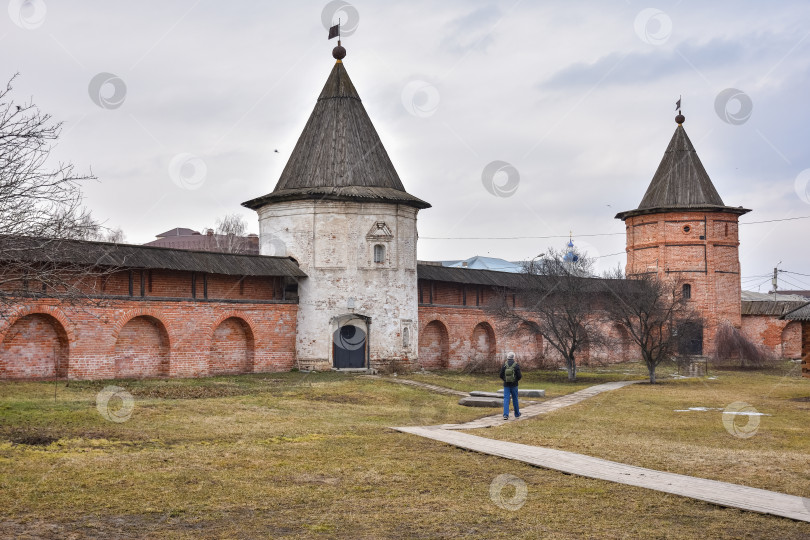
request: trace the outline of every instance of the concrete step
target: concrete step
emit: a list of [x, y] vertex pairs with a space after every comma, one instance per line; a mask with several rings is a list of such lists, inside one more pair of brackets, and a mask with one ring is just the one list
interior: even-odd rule
[[[541, 389], [518, 389], [518, 396], [523, 397], [545, 397], [545, 390]], [[503, 394], [503, 389], [499, 389], [496, 393], [500, 396], [504, 395]]]
[[481, 391], [472, 391], [469, 396], [478, 397], [482, 397], [502, 399], [502, 391], [501, 393]]
[[484, 407], [503, 408], [503, 398], [481, 397], [475, 397], [471, 396], [460, 399], [458, 403], [461, 405], [471, 407]]

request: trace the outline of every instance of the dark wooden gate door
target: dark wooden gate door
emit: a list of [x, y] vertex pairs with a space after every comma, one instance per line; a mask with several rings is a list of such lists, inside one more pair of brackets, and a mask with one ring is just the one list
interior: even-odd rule
[[703, 356], [703, 328], [702, 324], [688, 323], [681, 326], [679, 330], [679, 352], [681, 355], [696, 356]]
[[333, 333], [333, 356], [335, 368], [364, 368], [366, 355], [366, 333], [360, 328], [356, 326], [348, 324], [340, 327]]

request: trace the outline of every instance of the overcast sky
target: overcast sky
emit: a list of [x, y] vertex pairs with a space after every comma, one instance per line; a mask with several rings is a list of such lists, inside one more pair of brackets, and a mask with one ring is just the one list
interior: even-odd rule
[[[675, 129], [675, 101], [682, 95], [686, 129], [725, 204], [754, 209], [740, 220], [743, 288], [767, 291], [766, 275], [775, 267], [808, 275], [782, 274], [782, 288], [810, 288], [810, 219], [755, 223], [810, 215], [810, 2], [787, 2], [582, 2], [484, 1], [228, 2], [205, 0], [106, 2], [12, 0], [0, 26], [2, 77], [20, 72], [14, 91], [66, 123], [55, 157], [92, 171], [100, 180], [85, 187], [89, 208], [110, 227], [123, 227], [129, 242], [142, 243], [175, 226], [201, 229], [227, 213], [240, 212], [258, 233], [256, 216], [239, 203], [272, 191], [334, 62], [324, 20], [344, 18], [345, 65], [407, 190], [434, 206], [419, 213], [419, 259], [437, 260], [483, 255], [514, 260], [532, 258], [550, 246], [562, 247], [570, 230], [577, 244], [598, 257], [601, 269], [625, 263], [623, 225], [614, 214], [637, 207]], [[481, 175], [493, 160], [508, 164], [487, 189]]]

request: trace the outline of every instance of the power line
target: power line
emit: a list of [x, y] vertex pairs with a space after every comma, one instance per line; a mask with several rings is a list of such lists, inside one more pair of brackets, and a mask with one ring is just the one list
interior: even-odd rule
[[758, 289], [764, 284], [768, 282], [769, 280], [768, 278], [760, 283], [754, 286], [750, 285], [746, 285], [746, 286], [750, 286], [755, 287]]
[[[543, 239], [568, 238], [572, 235], [550, 235], [548, 236], [524, 236], [502, 237], [426, 237], [420, 236], [419, 239], [432, 240], [511, 240], [534, 239]], [[607, 233], [585, 234], [580, 234], [574, 236], [578, 238], [587, 237], [608, 236], [623, 235], [627, 234], [623, 232], [621, 233]]]
[[[426, 240], [513, 240], [544, 239], [567, 238], [571, 235], [548, 235], [546, 236], [522, 236], [500, 237], [431, 237], [425, 236], [419, 238]], [[749, 222], [740, 222], [740, 225], [760, 224], [778, 222], [798, 220], [806, 219], [810, 219], [810, 216], [804, 216]], [[606, 233], [578, 234], [574, 236], [580, 238], [589, 237], [612, 236], [626, 235], [626, 232], [618, 232], [616, 233]]]
[[782, 280], [789, 285], [790, 285], [795, 288], [800, 290], [805, 288], [801, 285], [799, 285], [783, 277]]
[[784, 221], [788, 221], [806, 219], [810, 218], [810, 216], [801, 216], [797, 217], [787, 218], [768, 220], [751, 222], [740, 222], [740, 225], [758, 224], [765, 223], [779, 222]]
[[621, 255], [627, 253], [624, 251], [620, 252], [606, 255], [602, 255], [595, 257], [590, 257], [593, 259], [597, 259], [610, 257], [618, 255]]
[[[797, 282], [800, 288], [810, 288], [810, 286], [801, 279], [792, 275], [789, 281], [786, 276], [782, 275], [780, 278], [795, 286]], [[780, 272], [780, 274], [784, 274], [786, 272]]]
[[808, 274], [803, 274], [801, 273], [784, 270], [779, 270], [779, 272], [798, 275], [808, 277], [810, 277], [810, 275]]

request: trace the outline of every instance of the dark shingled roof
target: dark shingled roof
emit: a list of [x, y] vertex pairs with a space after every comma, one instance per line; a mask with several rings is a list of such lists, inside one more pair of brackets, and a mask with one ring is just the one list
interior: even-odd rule
[[779, 317], [805, 304], [804, 302], [798, 301], [741, 301], [741, 312], [742, 316], [755, 315], [774, 316]]
[[[419, 262], [417, 266], [417, 275], [418, 279], [455, 283], [469, 285], [482, 285], [516, 290], [554, 288], [561, 287], [557, 277], [542, 275], [532, 275], [520, 273], [464, 268], [439, 266], [428, 262]], [[596, 277], [583, 277], [576, 280], [576, 285], [578, 289], [588, 290], [595, 293], [606, 292], [605, 285], [613, 280]]]
[[678, 125], [667, 148], [656, 172], [642, 200], [637, 209], [618, 213], [615, 218], [623, 220], [631, 216], [680, 210], [688, 210], [718, 212], [727, 212], [741, 215], [751, 211], [740, 207], [730, 207], [726, 206], [711, 181], [682, 125]]
[[335, 64], [311, 115], [273, 192], [243, 203], [247, 207], [255, 210], [268, 203], [293, 200], [318, 199], [393, 202], [420, 208], [429, 208], [430, 204], [407, 193], [342, 63], [339, 59]]
[[417, 275], [419, 279], [475, 285], [485, 285], [497, 287], [503, 287], [520, 289], [529, 287], [531, 283], [530, 279], [537, 279], [541, 276], [528, 276], [527, 274], [463, 268], [456, 268], [426, 264], [417, 264]]
[[810, 322], [810, 301], [802, 306], [797, 308], [781, 317], [782, 319], [799, 321], [803, 321]]
[[293, 260], [287, 257], [276, 257], [187, 250], [157, 247], [99, 242], [18, 237], [0, 237], [0, 260], [22, 260], [34, 262], [121, 268], [158, 269], [201, 272], [216, 274], [248, 276], [276, 276], [307, 277]]

